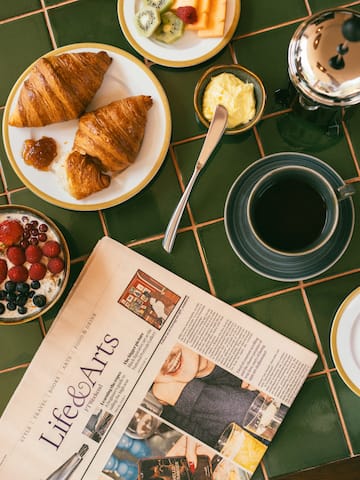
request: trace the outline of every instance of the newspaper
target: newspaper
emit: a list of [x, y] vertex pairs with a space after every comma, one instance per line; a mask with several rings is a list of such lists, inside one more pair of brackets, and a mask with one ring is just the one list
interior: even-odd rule
[[104, 237], [98, 242], [8, 405], [0, 420], [0, 480], [41, 480], [178, 479], [248, 480], [255, 471], [315, 361], [316, 355], [298, 344], [108, 237]]

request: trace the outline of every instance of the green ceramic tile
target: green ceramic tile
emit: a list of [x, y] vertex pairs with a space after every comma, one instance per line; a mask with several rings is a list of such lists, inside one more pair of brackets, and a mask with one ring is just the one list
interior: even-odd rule
[[314, 156], [326, 162], [333, 168], [345, 179], [351, 178], [357, 175], [355, 166], [349, 150], [348, 145], [344, 136], [333, 138], [328, 137], [323, 130], [312, 125], [308, 120], [306, 124], [302, 121], [302, 117], [295, 113], [290, 113], [268, 119], [260, 123], [258, 127], [261, 140], [264, 148], [265, 154], [270, 154], [275, 152], [288, 151], [303, 152]]
[[307, 16], [308, 13], [303, 0], [291, 0], [291, 4], [288, 0], [278, 0], [272, 3], [270, 9], [268, 6], [268, 2], [265, 0], [241, 0], [241, 14], [238, 27], [236, 31], [236, 35], [241, 35], [246, 33], [258, 31], [264, 28], [270, 27], [296, 19]]
[[0, 16], [0, 20], [7, 19], [36, 10], [41, 9], [41, 4], [40, 0], [18, 0], [15, 2], [2, 1]]
[[92, 250], [96, 243], [104, 234], [98, 212], [79, 212], [63, 209], [46, 202], [26, 189], [21, 191], [11, 194], [11, 203], [22, 205], [26, 205], [36, 209], [48, 216], [54, 221], [62, 232], [68, 244], [71, 254], [72, 259], [80, 256], [89, 254]]
[[349, 435], [352, 447], [355, 454], [360, 454], [360, 427], [358, 419], [358, 414], [360, 407], [360, 397], [351, 391], [342, 380], [337, 373], [333, 373], [332, 377], [339, 400], [341, 409]]
[[135, 51], [126, 41], [120, 28], [117, 13], [117, 2], [113, 0], [101, 0], [101, 9], [98, 0], [78, 0], [80, 1], [62, 5], [57, 8], [49, 10], [49, 17], [57, 45], [60, 46], [76, 43], [87, 42], [95, 42], [113, 45], [126, 50], [131, 53], [138, 56]]
[[0, 416], [1, 416], [7, 404], [19, 383], [23, 376], [26, 370], [25, 368], [20, 368], [15, 370], [14, 370], [0, 374], [0, 389], [1, 393], [0, 398]]
[[259, 464], [259, 466], [251, 477], [251, 480], [264, 480], [264, 477], [261, 470], [261, 466]]
[[348, 113], [349, 113], [347, 120], [346, 118], [346, 122], [349, 132], [351, 141], [354, 147], [358, 162], [360, 166], [360, 139], [358, 134], [359, 130], [360, 120], [360, 107], [357, 105], [351, 109]]
[[[344, 2], [344, 0], [328, 0], [325, 2], [322, 0], [309, 0], [309, 5], [311, 9], [312, 13], [315, 13], [322, 10], [331, 8], [335, 8], [345, 6], [349, 9], [349, 2]], [[356, 8], [356, 3], [355, 5], [351, 5], [350, 8]]]
[[17, 325], [1, 325], [0, 328], [0, 370], [16, 366], [31, 361], [43, 338], [39, 324], [37, 320], [26, 323]]
[[208, 266], [215, 288], [217, 296], [228, 303], [234, 303], [249, 298], [281, 289], [294, 284], [275, 281], [261, 276], [249, 269], [234, 253], [227, 239], [222, 221], [202, 228], [198, 230], [203, 249], [206, 257]]
[[276, 104], [274, 94], [277, 89], [287, 88], [288, 84], [287, 63], [287, 55], [288, 45], [297, 25], [290, 25], [284, 27], [234, 41], [233, 45], [238, 63], [253, 71], [262, 79], [267, 95], [267, 100], [265, 108], [265, 114], [276, 111], [281, 108]]
[[[225, 201], [229, 190], [235, 180], [238, 176], [247, 166], [260, 157], [258, 147], [252, 132], [245, 132], [244, 134], [236, 136], [224, 136], [199, 177], [190, 197], [190, 203], [193, 214], [197, 223], [220, 217], [223, 217]], [[187, 184], [194, 168], [197, 159], [204, 141], [204, 138], [175, 147], [175, 152], [182, 174], [184, 184]]]
[[[133, 198], [120, 205], [104, 211], [104, 216], [108, 231], [110, 236], [123, 243], [126, 243], [147, 237], [163, 233], [180, 198], [181, 192], [169, 154], [162, 167], [150, 184]], [[190, 224], [187, 213], [185, 211], [180, 226], [187, 226]]]
[[[23, 185], [21, 181], [11, 166], [6, 153], [4, 146], [3, 138], [1, 135], [0, 144], [0, 157], [1, 167], [4, 175], [4, 179], [6, 187], [9, 190], [22, 187]], [[0, 123], [2, 126], [3, 118], [3, 109], [0, 112]]]
[[319, 335], [327, 363], [330, 367], [334, 366], [330, 350], [330, 333], [334, 317], [340, 305], [348, 295], [352, 291], [360, 285], [360, 274], [358, 273], [339, 278], [306, 288], [306, 291]]
[[280, 475], [304, 469], [343, 458], [349, 455], [331, 393], [325, 376], [308, 379], [305, 383], [298, 396], [295, 400], [277, 434], [273, 440], [265, 457], [264, 461], [269, 477]]
[[169, 100], [172, 116], [173, 127], [172, 138], [173, 141], [178, 141], [188, 137], [197, 135], [206, 131], [203, 125], [197, 121], [193, 104], [193, 95], [196, 84], [203, 73], [212, 65], [229, 64], [233, 63], [229, 48], [227, 47], [221, 52], [215, 58], [200, 65], [183, 69], [175, 68], [167, 68], [156, 65], [152, 66], [152, 70], [162, 84]]
[[48, 6], [54, 6], [61, 3], [64, 3], [63, 0], [44, 0], [45, 5]]
[[[0, 50], [1, 77], [0, 88], [0, 105], [4, 105], [12, 87], [21, 73], [33, 62], [42, 55], [52, 49], [51, 42], [44, 18], [43, 14], [36, 14], [16, 20], [12, 22], [0, 25], [0, 44], [7, 47]], [[26, 48], [24, 48], [24, 38], [26, 41]]]
[[[287, 293], [263, 300], [258, 301], [240, 307], [239, 309], [273, 329], [318, 354], [316, 343], [302, 297], [300, 292]], [[319, 357], [312, 371], [318, 371], [324, 369], [321, 361]]]
[[207, 291], [209, 290], [208, 284], [195, 243], [195, 240], [191, 232], [179, 233], [176, 239], [174, 247], [171, 254], [166, 253], [163, 248], [160, 241], [155, 241], [134, 247], [136, 251], [171, 271], [182, 278]]

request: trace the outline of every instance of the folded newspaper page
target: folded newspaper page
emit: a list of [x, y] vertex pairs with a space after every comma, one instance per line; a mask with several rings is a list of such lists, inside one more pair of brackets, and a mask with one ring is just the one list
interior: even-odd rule
[[259, 322], [108, 237], [104, 237], [98, 242], [8, 405], [0, 421], [0, 479], [7, 480], [25, 478], [29, 480], [108, 480], [112, 479], [133, 480], [188, 480], [195, 479], [248, 480], [254, 472], [316, 360], [315, 354]]

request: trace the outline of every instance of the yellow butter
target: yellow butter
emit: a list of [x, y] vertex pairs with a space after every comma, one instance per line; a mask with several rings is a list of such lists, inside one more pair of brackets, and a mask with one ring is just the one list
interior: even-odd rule
[[251, 83], [245, 83], [233, 74], [229, 73], [223, 73], [212, 77], [204, 92], [202, 109], [204, 117], [209, 121], [211, 121], [217, 105], [222, 104], [228, 111], [228, 119], [227, 128], [233, 128], [239, 125], [247, 123], [255, 116], [256, 108], [256, 102], [254, 92], [254, 85]]

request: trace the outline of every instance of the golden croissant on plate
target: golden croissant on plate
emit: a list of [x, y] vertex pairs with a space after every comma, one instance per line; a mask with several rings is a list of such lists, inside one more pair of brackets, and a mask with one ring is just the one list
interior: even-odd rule
[[110, 176], [103, 173], [99, 165], [96, 160], [87, 155], [83, 155], [76, 151], [72, 151], [66, 160], [65, 167], [69, 191], [72, 196], [77, 199], [81, 199], [110, 186]]
[[40, 58], [34, 65], [20, 90], [18, 100], [14, 110], [10, 116], [9, 125], [17, 127], [38, 127], [77, 118], [84, 112], [102, 83], [104, 76], [112, 61], [111, 57], [104, 51], [95, 53], [89, 52], [67, 53]]
[[83, 154], [87, 154], [98, 159], [103, 169], [110, 172], [119, 172], [123, 170], [133, 163], [140, 149], [143, 140], [147, 118], [147, 113], [153, 104], [151, 96], [141, 95], [129, 97], [116, 101], [90, 112], [84, 114], [79, 121], [79, 126], [75, 136], [73, 149]]

